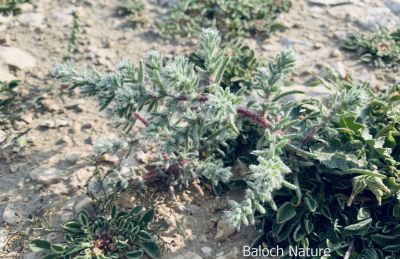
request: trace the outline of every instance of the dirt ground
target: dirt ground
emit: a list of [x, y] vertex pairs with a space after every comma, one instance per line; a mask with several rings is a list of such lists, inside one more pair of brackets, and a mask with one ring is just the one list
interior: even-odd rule
[[[38, 254], [30, 252], [26, 245], [33, 228], [44, 228], [49, 224], [59, 227], [63, 220], [69, 219], [75, 211], [87, 206], [85, 183], [96, 169], [91, 160], [93, 156], [93, 143], [104, 137], [113, 138], [120, 134], [105, 113], [99, 112], [94, 100], [82, 99], [76, 93], [68, 94], [65, 87], [51, 78], [50, 73], [55, 64], [62, 62], [67, 52], [73, 21], [72, 12], [76, 12], [81, 20], [77, 49], [73, 56], [79, 65], [90, 62], [104, 70], [112, 70], [121, 59], [129, 59], [136, 61], [149, 50], [156, 49], [168, 55], [188, 52], [194, 48], [195, 40], [178, 40], [164, 41], [157, 36], [153, 20], [166, 11], [157, 0], [147, 0], [145, 17], [148, 23], [143, 27], [132, 27], [126, 19], [116, 15], [117, 0], [37, 0], [30, 4], [23, 4], [23, 14], [13, 17], [0, 16], [0, 80], [22, 79], [23, 84], [19, 89], [24, 101], [25, 110], [13, 119], [13, 129], [20, 132], [30, 129], [23, 137], [25, 143], [10, 150], [0, 152], [0, 217], [0, 258], [39, 258]], [[328, 0], [293, 0], [293, 7], [288, 14], [283, 14], [279, 19], [289, 28], [283, 32], [277, 32], [267, 39], [247, 39], [248, 43], [257, 53], [259, 57], [267, 59], [273, 57], [283, 48], [290, 47], [295, 50], [297, 57], [297, 67], [291, 78], [290, 88], [305, 90], [309, 96], [321, 96], [327, 93], [322, 87], [306, 87], [316, 75], [323, 75], [325, 64], [331, 65], [342, 77], [351, 74], [353, 78], [369, 82], [372, 87], [382, 88], [400, 79], [400, 72], [381, 68], [374, 68], [360, 62], [355, 56], [340, 49], [339, 42], [348, 33], [357, 31], [372, 32], [382, 27], [390, 30], [400, 24], [400, 12], [389, 3], [400, 3], [396, 1], [355, 0], [351, 1]], [[166, 193], [157, 196], [157, 215], [168, 223], [169, 229], [162, 237], [165, 247], [163, 258], [241, 258], [240, 251], [243, 245], [247, 245], [256, 235], [256, 230], [251, 226], [229, 236], [219, 236], [216, 231], [225, 231], [221, 218], [231, 194], [216, 198], [208, 191], [203, 199], [189, 189], [180, 193], [174, 202]], [[148, 147], [136, 145], [132, 163], [145, 164], [152, 151]], [[59, 238], [56, 233], [45, 236], [50, 240]], [[134, 197], [125, 197], [128, 204]], [[108, 164], [112, 164], [115, 158], [111, 157]], [[331, 6], [324, 3], [338, 3]]]

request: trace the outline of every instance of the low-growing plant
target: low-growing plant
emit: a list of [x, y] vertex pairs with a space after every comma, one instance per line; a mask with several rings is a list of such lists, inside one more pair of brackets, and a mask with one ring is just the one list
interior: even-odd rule
[[117, 14], [123, 16], [128, 16], [130, 20], [134, 23], [137, 23], [142, 24], [145, 22], [144, 15], [143, 13], [145, 9], [145, 4], [141, 1], [143, 0], [120, 0], [120, 4], [117, 9]]
[[30, 242], [31, 249], [35, 252], [44, 252], [47, 254], [44, 258], [48, 259], [53, 258], [57, 259], [61, 258], [90, 259], [132, 258], [130, 259], [142, 258], [145, 254], [151, 258], [161, 258], [160, 248], [154, 240], [153, 232], [149, 225], [153, 221], [155, 213], [154, 207], [145, 211], [142, 206], [135, 207], [129, 211], [119, 210], [115, 204], [107, 214], [103, 211], [92, 217], [85, 211], [79, 212], [75, 217], [75, 219], [65, 222], [62, 228], [65, 233], [64, 238], [64, 242], [55, 244], [45, 240], [35, 239]]
[[243, 36], [255, 35], [268, 36], [271, 32], [284, 29], [284, 25], [276, 21], [276, 19], [280, 13], [288, 11], [291, 6], [291, 0], [249, 0], [245, 1], [237, 0], [226, 1], [222, 0], [179, 0], [177, 3], [171, 6], [166, 14], [161, 17], [157, 22], [158, 28], [166, 35], [177, 35], [185, 37], [190, 37], [198, 35], [203, 27], [214, 27], [222, 32], [223, 37], [230, 39]]
[[[209, 181], [217, 194], [233, 183], [239, 183], [247, 189], [244, 199], [241, 203], [232, 201], [232, 208], [226, 215], [229, 222], [236, 227], [260, 222], [261, 234], [253, 245], [266, 243], [270, 245], [329, 248], [332, 257], [375, 258], [400, 256], [398, 241], [400, 182], [398, 171], [399, 162], [399, 86], [394, 86], [386, 93], [373, 92], [367, 84], [355, 82], [349, 77], [341, 81], [333, 72], [331, 81], [322, 81], [332, 93], [328, 100], [308, 99], [301, 101], [281, 101], [288, 95], [301, 93], [283, 87], [283, 77], [294, 69], [295, 59], [292, 50], [285, 50], [267, 64], [260, 64], [252, 77], [253, 81], [236, 90], [230, 88], [234, 85], [223, 79], [231, 61], [224, 50], [220, 48], [220, 38], [216, 30], [206, 29], [201, 34], [196, 56], [201, 61], [198, 67], [184, 57], [164, 58], [156, 51], [149, 52], [145, 60], [136, 65], [128, 61], [121, 62], [115, 73], [102, 73], [89, 66], [81, 72], [68, 63], [56, 66], [54, 76], [64, 82], [71, 82], [71, 89], [79, 87], [83, 95], [97, 97], [101, 109], [108, 108], [111, 115], [129, 132], [135, 122], [140, 122], [144, 127], [145, 140], [160, 144], [160, 152], [150, 164], [150, 172], [141, 178], [163, 177], [172, 192], [178, 187], [192, 187], [199, 191], [202, 182]], [[243, 176], [232, 177], [231, 166], [238, 159], [250, 167]]]
[[67, 58], [71, 58], [73, 54], [73, 53], [76, 49], [78, 41], [78, 34], [80, 31], [80, 20], [78, 15], [75, 11], [72, 13], [73, 19], [71, 33], [68, 43]]
[[17, 80], [15, 80], [8, 82], [4, 82], [0, 81], [0, 113], [3, 117], [4, 114], [9, 112], [8, 110], [10, 105], [17, 96], [18, 98], [18, 94], [15, 90], [21, 82]]
[[20, 14], [22, 10], [21, 9], [19, 6], [20, 4], [25, 3], [29, 3], [32, 1], [30, 0], [0, 0], [0, 13], [2, 13], [8, 15], [16, 15]]
[[355, 51], [359, 55], [361, 60], [368, 63], [372, 63], [378, 66], [383, 66], [389, 64], [395, 65], [400, 63], [400, 28], [397, 31], [390, 33], [383, 31], [377, 33], [372, 35], [367, 35], [359, 33], [351, 35], [346, 39], [342, 43], [342, 47], [348, 50]]
[[[226, 54], [229, 58], [229, 62], [226, 68], [220, 85], [224, 88], [230, 87], [231, 91], [236, 91], [242, 88], [249, 88], [254, 81], [253, 78], [256, 72], [260, 65], [260, 62], [255, 58], [255, 54], [253, 50], [249, 47], [245, 45], [242, 41], [238, 40], [229, 44], [225, 44], [221, 46], [225, 51]], [[189, 60], [192, 62], [198, 67], [205, 69], [205, 62], [204, 57], [198, 56], [195, 52], [189, 55]]]

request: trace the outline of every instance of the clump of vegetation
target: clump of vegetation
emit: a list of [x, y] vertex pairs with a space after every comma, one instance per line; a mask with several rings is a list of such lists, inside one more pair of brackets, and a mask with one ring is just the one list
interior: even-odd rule
[[65, 222], [62, 227], [65, 233], [63, 243], [53, 244], [45, 240], [35, 239], [30, 242], [31, 250], [37, 252], [44, 252], [48, 254], [43, 258], [49, 259], [52, 258], [85, 258], [90, 259], [123, 258], [136, 259], [141, 258], [146, 255], [154, 259], [161, 257], [160, 249], [154, 240], [153, 233], [149, 225], [153, 221], [155, 212], [153, 208], [145, 210], [140, 205], [128, 211], [120, 210], [114, 205], [109, 212], [100, 212], [94, 217], [90, 217], [88, 213], [84, 211], [78, 213], [73, 220]]
[[73, 19], [71, 33], [70, 37], [69, 37], [67, 54], [67, 58], [71, 58], [73, 54], [73, 53], [76, 49], [78, 41], [78, 34], [80, 31], [80, 20], [78, 14], [75, 12], [72, 13]]
[[136, 24], [136, 23], [143, 24], [145, 21], [144, 15], [143, 13], [145, 9], [145, 6], [142, 0], [121, 0], [121, 2], [117, 9], [117, 14], [122, 16], [126, 16], [129, 17], [130, 21], [131, 21]]
[[1, 82], [0, 80], [0, 125], [5, 123], [7, 122], [6, 117], [6, 116], [9, 112], [9, 108], [14, 99], [19, 95], [17, 94], [19, 93], [15, 92], [15, 88], [20, 84], [20, 81], [16, 80], [13, 81], [7, 82]]
[[365, 62], [372, 63], [377, 66], [383, 66], [389, 64], [395, 65], [400, 63], [400, 28], [396, 32], [390, 33], [383, 31], [370, 36], [360, 33], [351, 35], [347, 39], [343, 41], [342, 45], [344, 49], [355, 51], [360, 56], [361, 60]]
[[185, 37], [191, 37], [199, 34], [202, 28], [209, 27], [213, 27], [219, 30], [222, 34], [224, 38], [233, 38], [245, 36], [268, 36], [272, 31], [281, 30], [285, 27], [280, 23], [275, 20], [280, 13], [288, 11], [291, 6], [291, 0], [251, 0], [247, 1], [235, 0], [231, 1], [217, 0], [179, 0], [175, 5], [171, 6], [167, 14], [162, 17], [157, 23], [158, 28], [166, 35], [177, 35]]
[[25, 3], [29, 3], [32, 1], [30, 0], [0, 0], [0, 13], [2, 13], [8, 15], [17, 15], [21, 13], [21, 9], [19, 6], [20, 4]]
[[[229, 58], [229, 63], [228, 63], [221, 82], [221, 86], [224, 88], [230, 87], [234, 91], [244, 88], [250, 87], [253, 82], [253, 78], [256, 72], [260, 65], [260, 62], [255, 58], [255, 54], [253, 50], [249, 47], [245, 45], [242, 41], [238, 40], [229, 44], [225, 44], [222, 47]], [[205, 69], [205, 61], [204, 57], [198, 56], [195, 52], [189, 55], [189, 60], [192, 62], [198, 67]]]
[[[345, 257], [360, 258], [397, 258], [400, 254], [399, 238], [400, 208], [399, 152], [400, 148], [399, 86], [395, 85], [385, 93], [374, 92], [367, 84], [354, 82], [350, 77], [340, 81], [334, 72], [330, 81], [322, 81], [331, 92], [331, 96], [326, 100], [312, 99], [297, 101], [281, 102], [283, 97], [302, 92], [287, 90], [283, 85], [284, 76], [293, 70], [295, 63], [294, 52], [286, 49], [267, 64], [260, 64], [252, 76], [253, 81], [242, 86], [238, 89], [231, 89], [232, 83], [224, 79], [230, 63], [228, 54], [220, 47], [221, 39], [216, 30], [206, 29], [201, 34], [198, 48], [195, 55], [200, 61], [198, 67], [183, 56], [165, 60], [156, 50], [148, 53], [145, 60], [136, 65], [128, 61], [121, 62], [115, 73], [102, 73], [89, 66], [81, 72], [69, 63], [57, 66], [54, 71], [55, 77], [64, 82], [71, 82], [71, 89], [80, 87], [82, 95], [97, 97], [101, 109], [107, 109], [128, 132], [134, 123], [139, 122], [144, 126], [144, 137], [149, 141], [160, 143], [160, 152], [151, 165], [151, 173], [142, 176], [142, 180], [152, 177], [163, 177], [172, 192], [178, 187], [191, 187], [201, 192], [201, 183], [209, 181], [217, 194], [233, 183], [241, 181], [246, 190], [243, 203], [231, 202], [232, 208], [226, 215], [229, 222], [239, 229], [241, 225], [257, 224], [262, 233], [252, 245], [266, 244], [270, 245], [329, 248], [333, 258]], [[230, 168], [236, 160], [240, 160], [250, 168], [242, 180], [233, 178]]]

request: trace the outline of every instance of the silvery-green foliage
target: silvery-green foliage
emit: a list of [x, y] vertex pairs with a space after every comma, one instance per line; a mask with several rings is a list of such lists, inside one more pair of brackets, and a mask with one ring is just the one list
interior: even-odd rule
[[121, 140], [117, 139], [101, 139], [93, 145], [94, 150], [97, 155], [103, 155], [107, 153], [116, 154], [122, 147], [123, 149], [124, 144]]
[[[72, 88], [92, 89], [102, 108], [108, 108], [113, 117], [121, 118], [129, 129], [136, 121], [143, 125], [146, 139], [159, 143], [160, 151], [149, 165], [152, 171], [146, 177], [163, 177], [172, 194], [175, 187], [192, 187], [202, 192], [199, 186], [202, 180], [209, 180], [217, 192], [232, 182], [247, 187], [243, 202], [231, 202], [232, 208], [226, 215], [230, 223], [239, 228], [241, 224], [245, 225], [263, 222], [257, 244], [264, 242], [285, 247], [292, 245], [304, 247], [329, 247], [336, 257], [343, 257], [348, 247], [354, 243], [354, 254], [370, 253], [371, 244], [376, 254], [396, 256], [400, 254], [400, 235], [397, 228], [400, 217], [399, 195], [400, 191], [399, 165], [400, 149], [400, 118], [399, 113], [400, 87], [396, 85], [383, 94], [370, 91], [367, 85], [355, 82], [349, 77], [340, 81], [336, 75], [329, 81], [321, 81], [333, 92], [326, 100], [308, 99], [301, 101], [281, 101], [284, 96], [302, 93], [292, 90], [283, 83], [284, 75], [294, 69], [294, 53], [287, 49], [257, 71], [254, 81], [245, 88], [233, 90], [222, 82], [225, 70], [230, 61], [222, 49], [215, 47], [221, 41], [214, 30], [205, 30], [201, 38], [198, 54], [204, 63], [200, 68], [182, 57], [164, 59], [159, 52], [151, 51], [145, 60], [135, 63], [122, 62], [116, 72], [106, 74], [95, 71], [85, 71], [82, 75], [73, 68], [66, 67], [58, 70], [58, 78], [66, 80], [72, 79]], [[230, 166], [239, 158], [250, 168], [240, 175], [241, 179], [231, 182]], [[123, 175], [109, 173], [114, 176], [105, 182], [104, 189], [124, 187], [129, 183]]]
[[254, 212], [265, 213], [264, 204], [267, 203], [276, 211], [277, 207], [273, 199], [274, 192], [280, 189], [284, 186], [291, 189], [296, 190], [296, 186], [288, 182], [285, 178], [286, 174], [291, 172], [290, 168], [284, 164], [280, 157], [275, 152], [275, 147], [269, 150], [257, 151], [252, 152], [253, 155], [257, 155], [258, 164], [249, 166], [250, 171], [248, 177], [246, 178], [248, 187], [246, 191], [245, 200], [241, 203], [232, 202], [232, 209], [225, 214], [230, 223], [237, 228], [240, 228], [241, 224], [249, 225], [249, 223], [254, 224]]

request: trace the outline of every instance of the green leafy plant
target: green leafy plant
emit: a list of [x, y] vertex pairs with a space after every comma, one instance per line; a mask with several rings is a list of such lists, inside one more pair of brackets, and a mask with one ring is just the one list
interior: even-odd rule
[[17, 15], [21, 13], [21, 9], [20, 9], [19, 5], [23, 3], [29, 3], [32, 1], [30, 0], [0, 0], [0, 13], [2, 13], [8, 15]]
[[277, 16], [282, 12], [288, 11], [291, 6], [290, 0], [249, 0], [245, 1], [237, 0], [230, 1], [218, 0], [179, 0], [175, 5], [171, 6], [167, 14], [161, 17], [157, 24], [158, 28], [166, 35], [177, 35], [185, 37], [191, 37], [196, 35], [205, 27], [214, 27], [222, 32], [223, 37], [231, 39], [240, 36], [256, 35], [267, 36], [272, 32], [277, 30], [281, 30], [285, 27], [280, 23], [276, 21]]
[[71, 33], [68, 43], [68, 50], [67, 57], [70, 58], [75, 50], [78, 42], [78, 34], [80, 31], [80, 20], [78, 14], [75, 12], [72, 13], [73, 19], [73, 21]]
[[[102, 73], [89, 66], [81, 72], [69, 63], [56, 66], [54, 76], [64, 82], [71, 82], [71, 90], [79, 86], [83, 95], [97, 97], [101, 109], [108, 108], [110, 113], [127, 132], [139, 121], [144, 127], [143, 141], [159, 143], [160, 152], [148, 167], [148, 172], [142, 176], [142, 180], [161, 177], [173, 193], [176, 187], [192, 187], [199, 190], [203, 182], [208, 181], [217, 194], [232, 185], [246, 187], [245, 197], [241, 203], [231, 201], [232, 209], [225, 214], [229, 222], [239, 229], [241, 225], [257, 224], [262, 233], [252, 245], [266, 243], [270, 245], [330, 248], [332, 257], [375, 258], [400, 255], [398, 244], [399, 204], [399, 118], [399, 86], [394, 86], [384, 94], [372, 91], [367, 84], [355, 82], [349, 77], [341, 81], [333, 71], [331, 81], [321, 80], [332, 93], [327, 100], [309, 99], [302, 101], [283, 101], [285, 96], [303, 93], [283, 86], [284, 76], [293, 70], [295, 61], [294, 54], [291, 50], [285, 50], [267, 64], [259, 63], [252, 75], [252, 81], [236, 87], [226, 74], [230, 66], [234, 67], [224, 49], [220, 47], [221, 38], [215, 30], [205, 29], [201, 34], [194, 64], [184, 57], [164, 58], [158, 52], [152, 51], [137, 66], [127, 61], [122, 62], [115, 73]], [[240, 160], [250, 168], [243, 176], [233, 177], [230, 168], [236, 160]]]
[[0, 124], [6, 122], [5, 117], [6, 119], [6, 114], [10, 113], [9, 112], [9, 106], [18, 95], [15, 91], [15, 89], [20, 83], [20, 81], [16, 80], [8, 82], [1, 82], [0, 80]]
[[355, 51], [360, 57], [362, 61], [367, 62], [371, 62], [378, 66], [383, 66], [387, 64], [391, 64], [395, 65], [400, 62], [400, 29], [392, 33], [389, 33], [385, 31], [382, 31], [370, 36], [358, 33], [350, 36], [342, 42], [342, 47], [348, 50]]
[[145, 7], [145, 6], [142, 0], [123, 0], [119, 1], [121, 2], [117, 9], [117, 14], [123, 16], [128, 16], [130, 20], [134, 23], [136, 23], [143, 24], [145, 21], [143, 11], [144, 13]]
[[151, 258], [161, 258], [160, 248], [154, 240], [153, 234], [149, 224], [153, 221], [155, 212], [154, 208], [145, 210], [140, 206], [135, 207], [129, 211], [120, 210], [114, 205], [108, 213], [100, 213], [92, 218], [84, 211], [78, 213], [73, 220], [65, 222], [62, 227], [65, 233], [63, 243], [54, 244], [45, 240], [35, 239], [30, 242], [31, 250], [37, 252], [47, 252], [46, 259], [53, 258], [97, 259], [116, 258], [142, 258], [145, 254]]
[[[224, 44], [222, 47], [229, 58], [229, 62], [226, 68], [220, 85], [224, 88], [230, 87], [232, 91], [236, 91], [242, 88], [249, 88], [254, 81], [253, 78], [256, 72], [260, 65], [260, 62], [255, 58], [255, 54], [253, 50], [244, 44], [242, 41], [239, 40], [230, 44]], [[189, 59], [192, 62], [197, 66], [203, 69], [205, 68], [205, 60], [203, 59], [195, 53], [190, 54]]]

